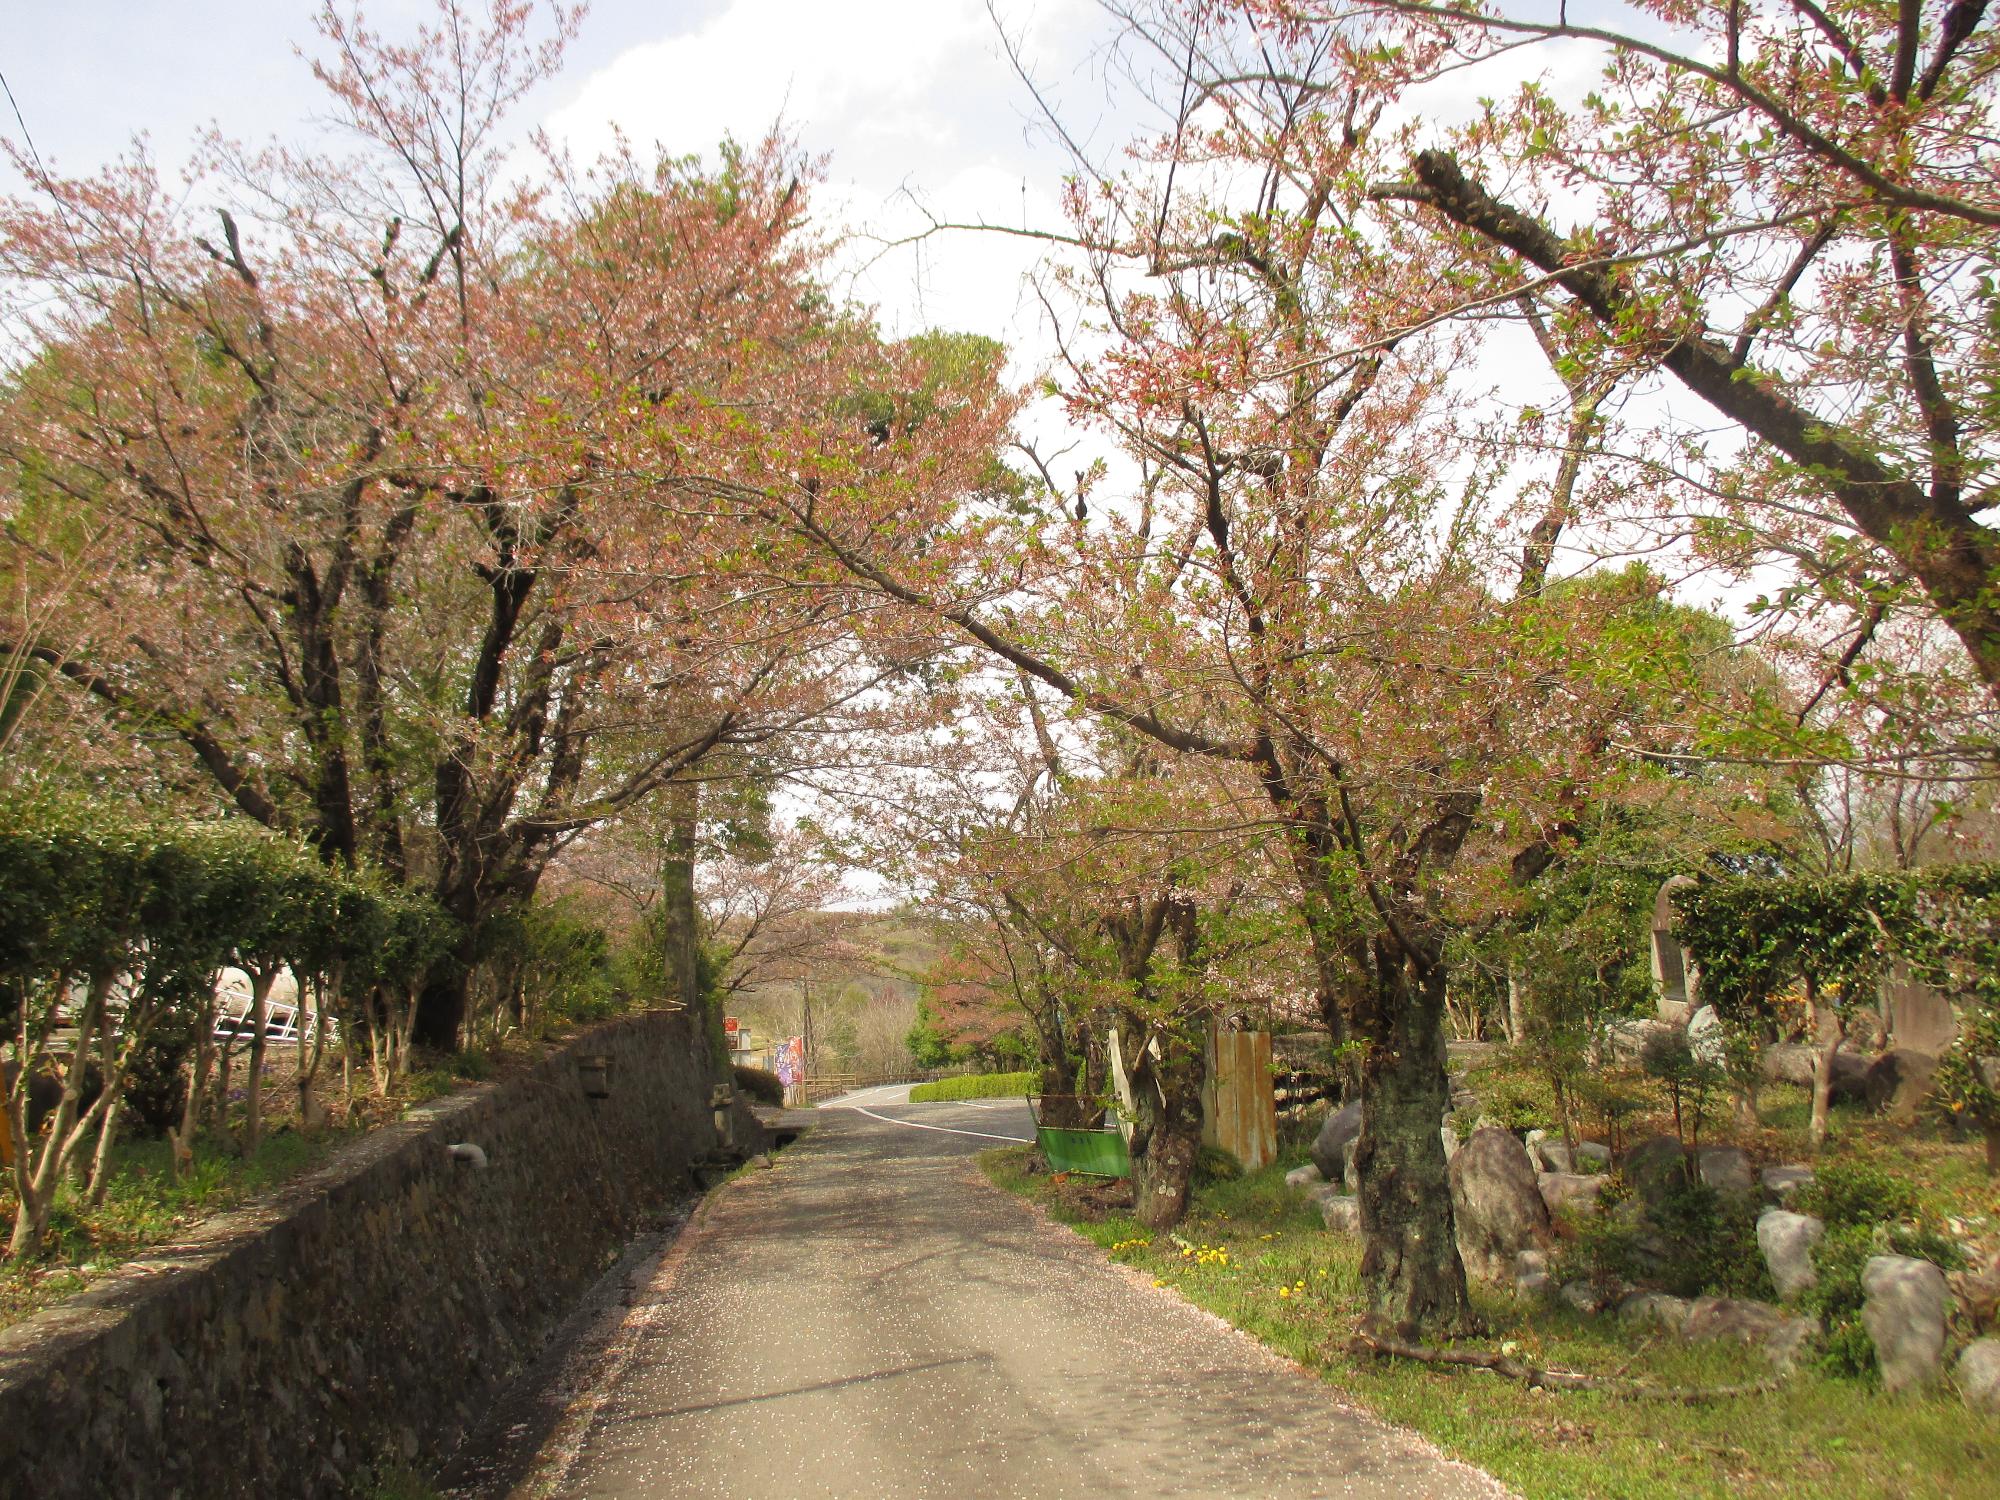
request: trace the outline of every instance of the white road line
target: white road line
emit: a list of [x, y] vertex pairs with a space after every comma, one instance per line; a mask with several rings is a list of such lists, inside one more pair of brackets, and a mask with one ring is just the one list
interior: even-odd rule
[[925, 1124], [912, 1121], [898, 1120], [855, 1105], [847, 1105], [843, 1107], [884, 1122], [906, 1127], [1022, 1144], [1032, 1143], [1032, 1138], [1024, 1138]]

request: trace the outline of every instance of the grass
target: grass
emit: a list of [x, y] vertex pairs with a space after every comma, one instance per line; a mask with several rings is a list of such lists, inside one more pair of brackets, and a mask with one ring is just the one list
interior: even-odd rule
[[1017, 1098], [1038, 1092], [1040, 1083], [1039, 1074], [1032, 1072], [964, 1075], [912, 1086], [909, 1098], [911, 1103], [993, 1098]]
[[[1447, 1452], [1487, 1470], [1529, 1497], [1656, 1497], [1897, 1496], [1901, 1500], [1990, 1496], [2000, 1455], [2000, 1419], [1971, 1413], [1949, 1393], [1920, 1400], [1890, 1400], [1871, 1385], [1801, 1370], [1775, 1391], [1722, 1403], [1683, 1404], [1627, 1399], [1600, 1392], [1542, 1393], [1483, 1372], [1453, 1371], [1350, 1354], [1345, 1347], [1361, 1311], [1358, 1241], [1326, 1233], [1309, 1205], [1282, 1185], [1284, 1164], [1200, 1189], [1179, 1234], [1193, 1253], [1103, 1204], [1103, 1195], [1088, 1185], [1029, 1171], [1031, 1147], [986, 1152], [980, 1161], [998, 1186], [1042, 1204], [1109, 1254], [1256, 1336], [1387, 1420], [1419, 1430]], [[1671, 1385], [1713, 1385], [1762, 1379], [1769, 1372], [1760, 1355], [1730, 1344], [1690, 1346], [1481, 1288], [1474, 1293], [1492, 1334], [1479, 1348], [1511, 1341], [1529, 1362]]]
[[[152, 1246], [174, 1239], [199, 1220], [228, 1209], [299, 1174], [317, 1161], [332, 1138], [309, 1139], [289, 1130], [267, 1137], [254, 1155], [246, 1157], [198, 1142], [192, 1169], [177, 1182], [171, 1178], [169, 1149], [164, 1141], [130, 1141], [114, 1149], [111, 1180], [102, 1205], [92, 1208], [70, 1184], [60, 1190], [50, 1218], [51, 1250], [38, 1260], [0, 1265], [0, 1328], [80, 1291], [96, 1277]], [[0, 1217], [10, 1229], [14, 1213], [13, 1194], [0, 1191]]]

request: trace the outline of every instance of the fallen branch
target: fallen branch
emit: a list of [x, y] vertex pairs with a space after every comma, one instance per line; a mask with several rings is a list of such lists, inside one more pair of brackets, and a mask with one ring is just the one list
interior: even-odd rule
[[1666, 1387], [1610, 1376], [1602, 1377], [1529, 1365], [1497, 1353], [1439, 1349], [1357, 1331], [1348, 1345], [1350, 1353], [1407, 1359], [1428, 1364], [1483, 1369], [1542, 1389], [1599, 1391], [1631, 1399], [1669, 1400], [1692, 1404], [1765, 1393], [1776, 1389], [1781, 1381], [1776, 1378], [1742, 1385], [1703, 1387]]

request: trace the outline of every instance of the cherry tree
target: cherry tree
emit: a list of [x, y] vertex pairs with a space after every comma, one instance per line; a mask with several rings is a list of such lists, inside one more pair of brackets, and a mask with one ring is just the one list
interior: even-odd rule
[[115, 726], [128, 758], [196, 773], [211, 799], [430, 892], [465, 928], [464, 948], [424, 997], [417, 1040], [447, 1046], [457, 1037], [480, 920], [531, 893], [550, 857], [580, 831], [658, 795], [718, 748], [755, 746], [850, 713], [891, 665], [851, 624], [844, 594], [780, 574], [767, 545], [674, 476], [792, 473], [798, 456], [876, 450], [860, 489], [898, 491], [927, 457], [873, 442], [853, 397], [903, 363], [819, 289], [827, 245], [808, 228], [809, 166], [779, 143], [725, 151], [719, 167], [619, 153], [583, 167], [546, 148], [527, 170], [510, 166], [509, 110], [557, 67], [576, 17], [564, 9], [440, 0], [431, 22], [399, 42], [328, 6], [316, 70], [347, 154], [206, 142], [192, 186], [177, 192], [142, 154], [89, 178], [64, 178], [20, 160], [33, 192], [0, 208], [0, 265], [11, 319], [34, 343], [0, 403], [10, 586], [72, 575], [81, 538], [95, 545], [91, 574], [9, 649], [60, 678]]

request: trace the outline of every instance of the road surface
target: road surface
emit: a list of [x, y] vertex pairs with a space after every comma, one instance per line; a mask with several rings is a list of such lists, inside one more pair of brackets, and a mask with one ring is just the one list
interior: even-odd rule
[[1504, 1495], [1493, 1480], [1342, 1404], [1334, 1392], [1182, 1300], [1104, 1259], [1096, 1249], [984, 1183], [972, 1156], [1032, 1131], [1018, 1101], [912, 1105], [900, 1087], [867, 1090], [820, 1106], [818, 1124], [768, 1171], [746, 1174], [719, 1191], [660, 1260], [641, 1270], [563, 1401], [561, 1422], [484, 1494], [518, 1496], [916, 1499], [920, 1497], [1393, 1497], [1398, 1500]]

